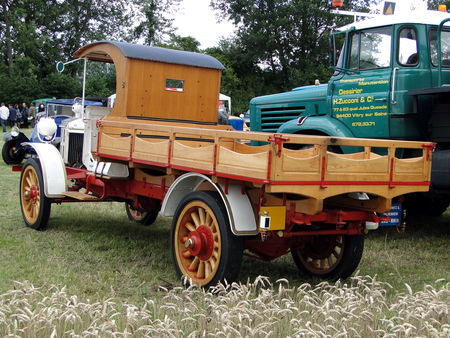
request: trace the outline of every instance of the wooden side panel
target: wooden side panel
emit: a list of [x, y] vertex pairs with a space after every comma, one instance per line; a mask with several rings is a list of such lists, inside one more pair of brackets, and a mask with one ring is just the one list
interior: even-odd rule
[[417, 157], [419, 158], [402, 159], [394, 158], [394, 171], [393, 180], [398, 181], [418, 181], [422, 180], [425, 181], [428, 175], [424, 161], [424, 157]]
[[277, 165], [273, 175], [274, 175], [274, 180], [279, 181], [320, 181], [320, 160], [319, 155], [314, 155], [316, 156], [302, 158], [300, 157], [295, 157], [283, 154], [281, 158], [281, 161], [277, 161]]
[[184, 144], [181, 142], [175, 141], [173, 147], [171, 162], [171, 165], [210, 171], [214, 170], [213, 169], [214, 151], [214, 145], [210, 144], [206, 146], [194, 146], [194, 147]]
[[[123, 114], [127, 116], [134, 116], [152, 118], [185, 120], [212, 123], [218, 122], [218, 98], [220, 86], [220, 70], [203, 68], [181, 65], [130, 59], [128, 63], [128, 93], [126, 109]], [[166, 85], [166, 79], [183, 81], [183, 91], [167, 90]]]
[[389, 160], [388, 156], [383, 156], [375, 158], [360, 160], [343, 157], [338, 154], [327, 152], [327, 171], [325, 179], [331, 181], [387, 181], [389, 178]]
[[131, 143], [132, 138], [130, 133], [128, 136], [123, 136], [115, 134], [108, 134], [102, 130], [99, 134], [100, 135], [98, 152], [101, 154], [116, 156], [121, 157], [128, 158], [130, 157]]
[[220, 146], [219, 151], [217, 166], [216, 168], [218, 172], [226, 174], [261, 179], [267, 179], [268, 159], [268, 151], [253, 154], [239, 153]]
[[152, 139], [136, 137], [134, 145], [134, 150], [132, 154], [133, 159], [152, 162], [160, 163], [164, 165], [168, 163], [169, 140], [164, 140]]

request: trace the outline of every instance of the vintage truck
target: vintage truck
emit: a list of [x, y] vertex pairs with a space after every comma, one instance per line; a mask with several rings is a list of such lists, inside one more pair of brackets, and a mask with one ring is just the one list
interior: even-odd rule
[[[439, 215], [445, 211], [450, 202], [450, 81], [450, 30], [446, 24], [450, 19], [448, 12], [415, 10], [411, 12], [401, 12], [394, 15], [382, 15], [350, 24], [331, 34], [330, 47], [334, 73], [327, 83], [296, 88], [288, 92], [254, 98], [250, 103], [251, 129], [257, 131], [311, 135], [325, 135], [335, 137], [352, 137], [405, 140], [426, 140], [436, 142], [437, 147], [433, 155], [432, 188], [429, 193], [411, 194], [406, 200], [409, 212], [433, 215]], [[410, 150], [397, 155], [404, 158], [415, 156]], [[341, 147], [340, 152], [349, 153], [354, 150]]]
[[[79, 119], [85, 124], [84, 137], [80, 139], [78, 128], [75, 135], [71, 133], [71, 121], [62, 126], [60, 151], [53, 144], [29, 143], [36, 155], [14, 170], [21, 170], [20, 187], [20, 204], [25, 225], [38, 230], [44, 229], [48, 222], [52, 203], [119, 201], [127, 204], [129, 213], [142, 223], [151, 224], [159, 213], [173, 218], [170, 236], [170, 250], [178, 276], [186, 276], [189, 283], [206, 287], [225, 280], [231, 282], [237, 278], [244, 252], [259, 259], [270, 260], [290, 252], [299, 270], [305, 273], [331, 279], [348, 277], [356, 269], [362, 256], [365, 231], [376, 227], [380, 219], [377, 213], [389, 210], [394, 197], [413, 192], [429, 190], [433, 143], [294, 135], [273, 133], [233, 131], [231, 126], [217, 124], [218, 102], [222, 64], [213, 57], [201, 54], [111, 41], [100, 41], [83, 47], [74, 54], [79, 59], [114, 63], [116, 70], [116, 100], [114, 108], [88, 106]], [[350, 154], [328, 152], [330, 146], [353, 147], [363, 150]], [[418, 156], [405, 159], [395, 157], [402, 150], [412, 150]], [[243, 139], [267, 143], [260, 146], [242, 144]], [[373, 148], [385, 148], [385, 156], [374, 153]], [[296, 149], [296, 145], [311, 145], [303, 149]], [[77, 163], [67, 161], [74, 158], [81, 160]]]

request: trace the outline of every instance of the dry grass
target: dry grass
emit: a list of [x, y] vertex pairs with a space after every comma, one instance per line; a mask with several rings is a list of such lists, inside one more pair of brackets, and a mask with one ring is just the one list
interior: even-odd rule
[[367, 276], [357, 276], [345, 283], [339, 282], [335, 284], [324, 283], [314, 286], [304, 284], [292, 288], [285, 279], [272, 283], [265, 277], [258, 277], [253, 283], [225, 285], [218, 285], [213, 293], [194, 288], [186, 289], [179, 287], [169, 290], [160, 289], [158, 298], [145, 300], [140, 307], [114, 299], [107, 299], [101, 302], [93, 302], [68, 295], [65, 288], [38, 289], [27, 283], [16, 283], [16, 288], [0, 295], [0, 335], [12, 337], [97, 337], [138, 337], [142, 336], [163, 337], [276, 337], [284, 336], [315, 337], [382, 337], [450, 337], [450, 283], [440, 280], [433, 285], [427, 285], [420, 291], [414, 292], [405, 284], [405, 292], [397, 294], [393, 297], [387, 297], [387, 291], [391, 289], [390, 285]]

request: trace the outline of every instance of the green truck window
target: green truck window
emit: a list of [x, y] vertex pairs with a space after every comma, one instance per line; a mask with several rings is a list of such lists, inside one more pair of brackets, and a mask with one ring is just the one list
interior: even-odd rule
[[355, 33], [352, 37], [351, 42], [352, 46], [351, 47], [349, 62], [349, 68], [352, 69], [366, 70], [370, 69], [385, 68], [390, 66], [390, 62], [391, 56], [390, 52], [391, 46], [391, 34], [392, 28], [390, 26], [373, 29], [371, 29]]
[[418, 58], [417, 35], [415, 29], [411, 27], [402, 28], [399, 34], [398, 49], [398, 60], [399, 64], [406, 66], [413, 66], [418, 64]]
[[[445, 31], [443, 30], [441, 34], [441, 41], [442, 63], [442, 67], [450, 68], [450, 31]], [[430, 53], [431, 61], [433, 66], [437, 66], [437, 28], [431, 28], [429, 32]]]

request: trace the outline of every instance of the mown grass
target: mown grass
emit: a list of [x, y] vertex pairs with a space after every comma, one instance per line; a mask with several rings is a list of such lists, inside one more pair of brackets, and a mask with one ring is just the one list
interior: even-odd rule
[[[21, 216], [18, 193], [20, 173], [13, 173], [2, 161], [0, 167], [0, 294], [6, 294], [16, 287], [15, 281], [30, 283], [43, 288], [40, 292], [50, 296], [54, 286], [60, 290], [62, 286], [66, 286], [65, 292], [87, 302], [102, 302], [111, 296], [117, 304], [134, 304], [140, 308], [149, 299], [162, 304], [167, 294], [159, 291], [162, 286], [169, 290], [179, 286], [180, 282], [176, 277], [171, 263], [168, 242], [171, 220], [159, 217], [154, 225], [147, 227], [128, 222], [123, 203], [77, 203], [52, 206], [51, 217], [47, 231], [35, 231], [25, 227]], [[427, 285], [433, 285], [436, 280], [450, 281], [450, 212], [443, 217], [411, 222], [405, 233], [399, 233], [393, 228], [387, 228], [372, 232], [367, 236], [365, 251], [359, 269], [358, 275], [377, 276], [377, 280], [393, 285], [385, 289], [388, 302], [399, 300], [399, 293], [406, 292], [405, 283], [411, 286], [411, 292], [418, 293]], [[268, 276], [273, 281], [283, 278], [288, 279], [290, 287], [296, 288], [307, 282], [314, 286], [318, 284], [320, 280], [300, 277], [289, 255], [268, 263], [244, 258], [238, 282], [254, 281], [259, 275]], [[162, 320], [165, 318], [153, 315], [152, 318]], [[183, 298], [178, 305], [183, 306]]]

